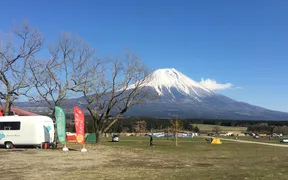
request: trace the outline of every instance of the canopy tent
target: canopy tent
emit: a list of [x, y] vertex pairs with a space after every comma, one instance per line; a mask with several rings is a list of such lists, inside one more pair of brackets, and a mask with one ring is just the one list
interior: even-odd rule
[[213, 138], [212, 142], [210, 143], [213, 144], [222, 144], [221, 140], [218, 138]]
[[88, 134], [86, 137], [85, 142], [95, 142], [96, 141], [96, 137], [95, 133], [90, 133], [92, 134]]

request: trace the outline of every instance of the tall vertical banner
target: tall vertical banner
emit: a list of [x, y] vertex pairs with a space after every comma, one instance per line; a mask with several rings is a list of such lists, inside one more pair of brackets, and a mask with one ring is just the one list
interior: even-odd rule
[[66, 143], [66, 119], [65, 114], [63, 110], [63, 109], [58, 106], [55, 106], [55, 116], [56, 120], [57, 132], [58, 138], [61, 143]]
[[84, 130], [85, 126], [83, 125], [85, 125], [84, 114], [83, 112], [79, 107], [75, 106], [74, 109], [74, 115], [75, 123], [74, 121], [76, 132], [76, 141], [80, 144], [84, 144], [85, 140], [85, 134]]

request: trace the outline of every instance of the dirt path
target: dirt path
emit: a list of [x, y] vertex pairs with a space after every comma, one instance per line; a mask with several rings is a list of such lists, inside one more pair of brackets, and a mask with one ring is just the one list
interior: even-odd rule
[[245, 143], [259, 144], [264, 145], [275, 146], [280, 147], [284, 147], [288, 148], [288, 145], [280, 144], [267, 143], [259, 142], [250, 141], [244, 140], [238, 140], [232, 139], [220, 138], [221, 140], [230, 141], [238, 142]]

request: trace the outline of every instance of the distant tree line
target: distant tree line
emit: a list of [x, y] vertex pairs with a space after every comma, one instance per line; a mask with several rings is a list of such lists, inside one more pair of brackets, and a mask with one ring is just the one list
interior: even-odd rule
[[[273, 133], [277, 133], [288, 134], [287, 130], [288, 128], [288, 121], [253, 121], [219, 120], [194, 119], [181, 119], [182, 127], [182, 131], [200, 132], [201, 130], [200, 128], [192, 124], [203, 124], [220, 126], [243, 127], [247, 127], [247, 132], [264, 133], [270, 134]], [[145, 121], [146, 125], [146, 131], [149, 132], [155, 130], [164, 130], [171, 127], [171, 119], [167, 119], [145, 118], [136, 117], [132, 118], [123, 118], [113, 125], [108, 132], [130, 132], [128, 133], [137, 132], [135, 128], [137, 121]], [[85, 118], [86, 120], [87, 132], [92, 132], [93, 127], [93, 123], [91, 121], [91, 117], [87, 116]], [[69, 119], [73, 120], [73, 116], [67, 115]]]
[[[109, 133], [120, 133], [122, 132], [135, 133], [152, 132], [150, 131], [160, 130], [164, 131], [171, 127], [171, 119], [165, 119], [167, 120], [160, 119], [146, 118], [148, 119], [132, 118], [128, 118], [126, 119], [122, 119], [111, 126], [111, 128], [106, 132]], [[199, 133], [201, 131], [200, 130], [197, 126], [193, 126], [191, 121], [184, 120], [180, 120], [180, 121], [182, 125], [180, 130], [187, 131], [195, 132]], [[67, 121], [68, 119], [67, 127], [67, 131], [71, 132], [75, 132], [75, 129], [73, 119], [74, 117], [71, 115], [67, 115]], [[86, 132], [91, 133], [93, 132], [93, 122], [90, 116], [85, 116], [86, 126]]]
[[[275, 133], [279, 134], [288, 135], [288, 121], [256, 121], [238, 120], [234, 120], [202, 119], [180, 119], [183, 127], [182, 130], [185, 131], [197, 132], [198, 133], [202, 130], [192, 124], [203, 124], [219, 126], [242, 127], [247, 127], [247, 132], [262, 133], [270, 134]], [[145, 131], [150, 132], [154, 130], [165, 130], [169, 127], [171, 127], [171, 119], [162, 119], [146, 117], [131, 117], [129, 118], [123, 118], [112, 126], [108, 132], [118, 132], [116, 133], [125, 132], [133, 133], [137, 132], [137, 128], [135, 131], [135, 126], [137, 125], [137, 121], [145, 121], [146, 125]], [[68, 122], [71, 121], [67, 125], [67, 131], [74, 132], [76, 127], [72, 124], [74, 117], [71, 113], [66, 115]], [[86, 132], [93, 133], [93, 121], [92, 123], [91, 118], [88, 114], [86, 117], [85, 115], [86, 123]], [[217, 129], [212, 129], [213, 132], [217, 131]]]

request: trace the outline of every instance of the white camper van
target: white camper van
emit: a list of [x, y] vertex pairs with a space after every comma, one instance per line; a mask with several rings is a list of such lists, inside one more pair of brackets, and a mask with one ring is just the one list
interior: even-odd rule
[[12, 148], [15, 146], [34, 146], [41, 147], [43, 143], [53, 143], [54, 139], [54, 127], [53, 120], [46, 116], [4, 116], [0, 118], [0, 146], [3, 145], [7, 148]]

